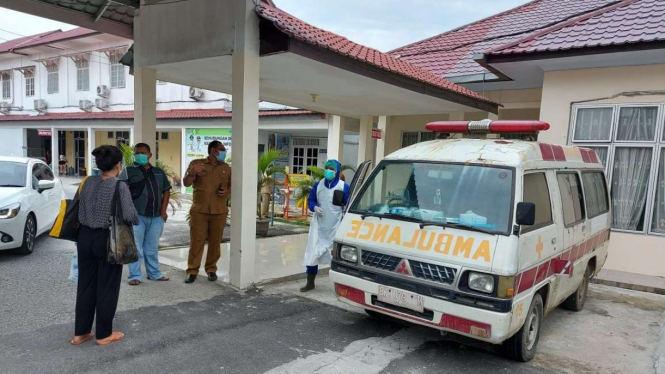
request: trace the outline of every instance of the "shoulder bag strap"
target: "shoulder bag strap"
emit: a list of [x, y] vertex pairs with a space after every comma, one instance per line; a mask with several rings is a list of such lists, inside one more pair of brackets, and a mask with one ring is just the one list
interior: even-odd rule
[[119, 197], [120, 191], [120, 181], [116, 181], [116, 184], [114, 193], [111, 206], [112, 211], [111, 212], [111, 216], [117, 218], [116, 211], [117, 213], [117, 208], [120, 207], [120, 214], [122, 214], [122, 208], [120, 202], [119, 204], [120, 195]]

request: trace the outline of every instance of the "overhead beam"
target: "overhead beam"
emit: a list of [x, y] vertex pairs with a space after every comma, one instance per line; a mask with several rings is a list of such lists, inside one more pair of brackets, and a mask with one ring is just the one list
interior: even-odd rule
[[102, 16], [105, 13], [112, 1], [113, 0], [106, 0], [106, 2], [101, 6], [99, 8], [97, 12], [94, 17], [94, 22], [97, 22]]
[[[33, 0], [2, 0], [0, 5], [5, 8], [24, 13], [82, 27], [121, 37], [128, 39], [133, 39], [132, 27], [129, 25], [102, 18], [95, 22], [93, 18], [88, 14], [63, 7]], [[132, 1], [122, 0], [121, 3], [129, 3]]]

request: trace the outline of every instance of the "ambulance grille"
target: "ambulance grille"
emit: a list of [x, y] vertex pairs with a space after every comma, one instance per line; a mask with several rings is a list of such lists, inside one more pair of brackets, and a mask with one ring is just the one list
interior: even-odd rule
[[412, 260], [408, 260], [414, 277], [427, 280], [445, 284], [453, 284], [457, 270], [454, 268], [444, 266], [425, 263]]
[[366, 266], [382, 270], [390, 271], [394, 271], [399, 263], [402, 259], [400, 257], [392, 256], [385, 254], [378, 253], [370, 251], [362, 251], [362, 255], [361, 259], [364, 266]]

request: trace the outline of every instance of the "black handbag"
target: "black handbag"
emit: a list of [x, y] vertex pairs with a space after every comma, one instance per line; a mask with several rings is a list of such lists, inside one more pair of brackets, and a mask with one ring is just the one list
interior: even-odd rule
[[52, 227], [49, 235], [54, 238], [77, 242], [80, 225], [78, 217], [80, 197], [83, 186], [87, 179], [87, 177], [82, 180], [73, 199], [61, 200], [61, 204], [58, 216]]
[[112, 202], [112, 210], [110, 219], [109, 236], [107, 248], [107, 260], [108, 264], [121, 265], [129, 264], [138, 261], [139, 255], [135, 241], [133, 227], [125, 222], [121, 203], [119, 198], [121, 182], [117, 182]]

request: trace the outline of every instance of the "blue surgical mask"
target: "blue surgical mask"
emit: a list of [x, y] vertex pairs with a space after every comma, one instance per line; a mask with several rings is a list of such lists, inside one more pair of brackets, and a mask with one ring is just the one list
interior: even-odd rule
[[218, 155], [217, 156], [217, 160], [220, 162], [224, 162], [226, 158], [226, 151], [220, 151]]
[[136, 154], [134, 157], [134, 159], [135, 163], [141, 166], [147, 165], [149, 160], [147, 155], [143, 154]]
[[324, 172], [324, 176], [328, 181], [332, 181], [335, 177], [335, 173], [336, 174], [333, 170], [326, 169]]

